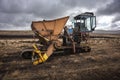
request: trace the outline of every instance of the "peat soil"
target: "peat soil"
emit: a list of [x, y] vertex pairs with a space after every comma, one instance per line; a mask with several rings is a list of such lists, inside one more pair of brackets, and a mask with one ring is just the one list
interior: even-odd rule
[[37, 65], [36, 66], [32, 64], [31, 60], [28, 60], [21, 58], [20, 54], [23, 49], [31, 47], [33, 43], [37, 41], [36, 39], [19, 39], [10, 39], [4, 38], [6, 39], [0, 39], [0, 80], [120, 80], [120, 38], [92, 38], [89, 40], [91, 48], [92, 48], [91, 52], [84, 53], [80, 53], [72, 54], [73, 53], [67, 54], [54, 54], [44, 63]]

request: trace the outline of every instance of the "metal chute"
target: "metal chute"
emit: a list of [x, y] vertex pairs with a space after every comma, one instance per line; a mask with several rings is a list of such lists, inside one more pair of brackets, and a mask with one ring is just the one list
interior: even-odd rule
[[48, 39], [49, 40], [57, 40], [58, 39], [58, 35], [60, 34], [64, 27], [69, 17], [67, 16], [68, 17], [58, 18], [60, 19], [51, 20], [45, 21], [47, 20], [39, 21], [35, 21], [37, 22], [33, 21], [32, 24], [32, 26], [31, 27], [34, 32], [39, 34], [41, 36]]

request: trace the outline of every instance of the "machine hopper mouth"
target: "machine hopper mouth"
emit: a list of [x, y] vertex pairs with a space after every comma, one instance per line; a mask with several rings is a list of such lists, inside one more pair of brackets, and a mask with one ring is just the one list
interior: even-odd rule
[[38, 36], [43, 37], [49, 40], [49, 41], [53, 40], [57, 40], [59, 35], [62, 31], [69, 17], [69, 16], [65, 17], [52, 20], [48, 20], [38, 21], [33, 21], [31, 27], [34, 33], [40, 35]]

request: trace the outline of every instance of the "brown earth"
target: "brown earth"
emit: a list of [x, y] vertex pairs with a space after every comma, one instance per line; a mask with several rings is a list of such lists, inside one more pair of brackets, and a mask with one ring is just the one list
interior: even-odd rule
[[120, 80], [120, 38], [117, 34], [117, 38], [115, 35], [116, 38], [93, 38], [89, 40], [92, 50], [91, 52], [75, 54], [63, 55], [57, 55], [53, 54], [45, 63], [34, 66], [31, 61], [31, 60], [22, 59], [20, 56], [20, 52], [24, 49], [32, 46], [32, 44], [38, 40], [34, 39], [16, 39], [12, 38], [10, 39], [4, 38], [6, 39], [0, 39], [0, 80]]

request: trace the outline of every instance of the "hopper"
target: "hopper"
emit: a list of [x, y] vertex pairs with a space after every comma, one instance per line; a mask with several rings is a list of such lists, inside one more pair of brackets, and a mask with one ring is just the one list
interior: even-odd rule
[[33, 21], [31, 27], [34, 33], [37, 34], [35, 33], [39, 34], [39, 37], [45, 38], [49, 40], [49, 41], [53, 40], [57, 40], [59, 35], [62, 31], [69, 17], [69, 16], [61, 18], [60, 18], [53, 20], [49, 20], [37, 21]]

